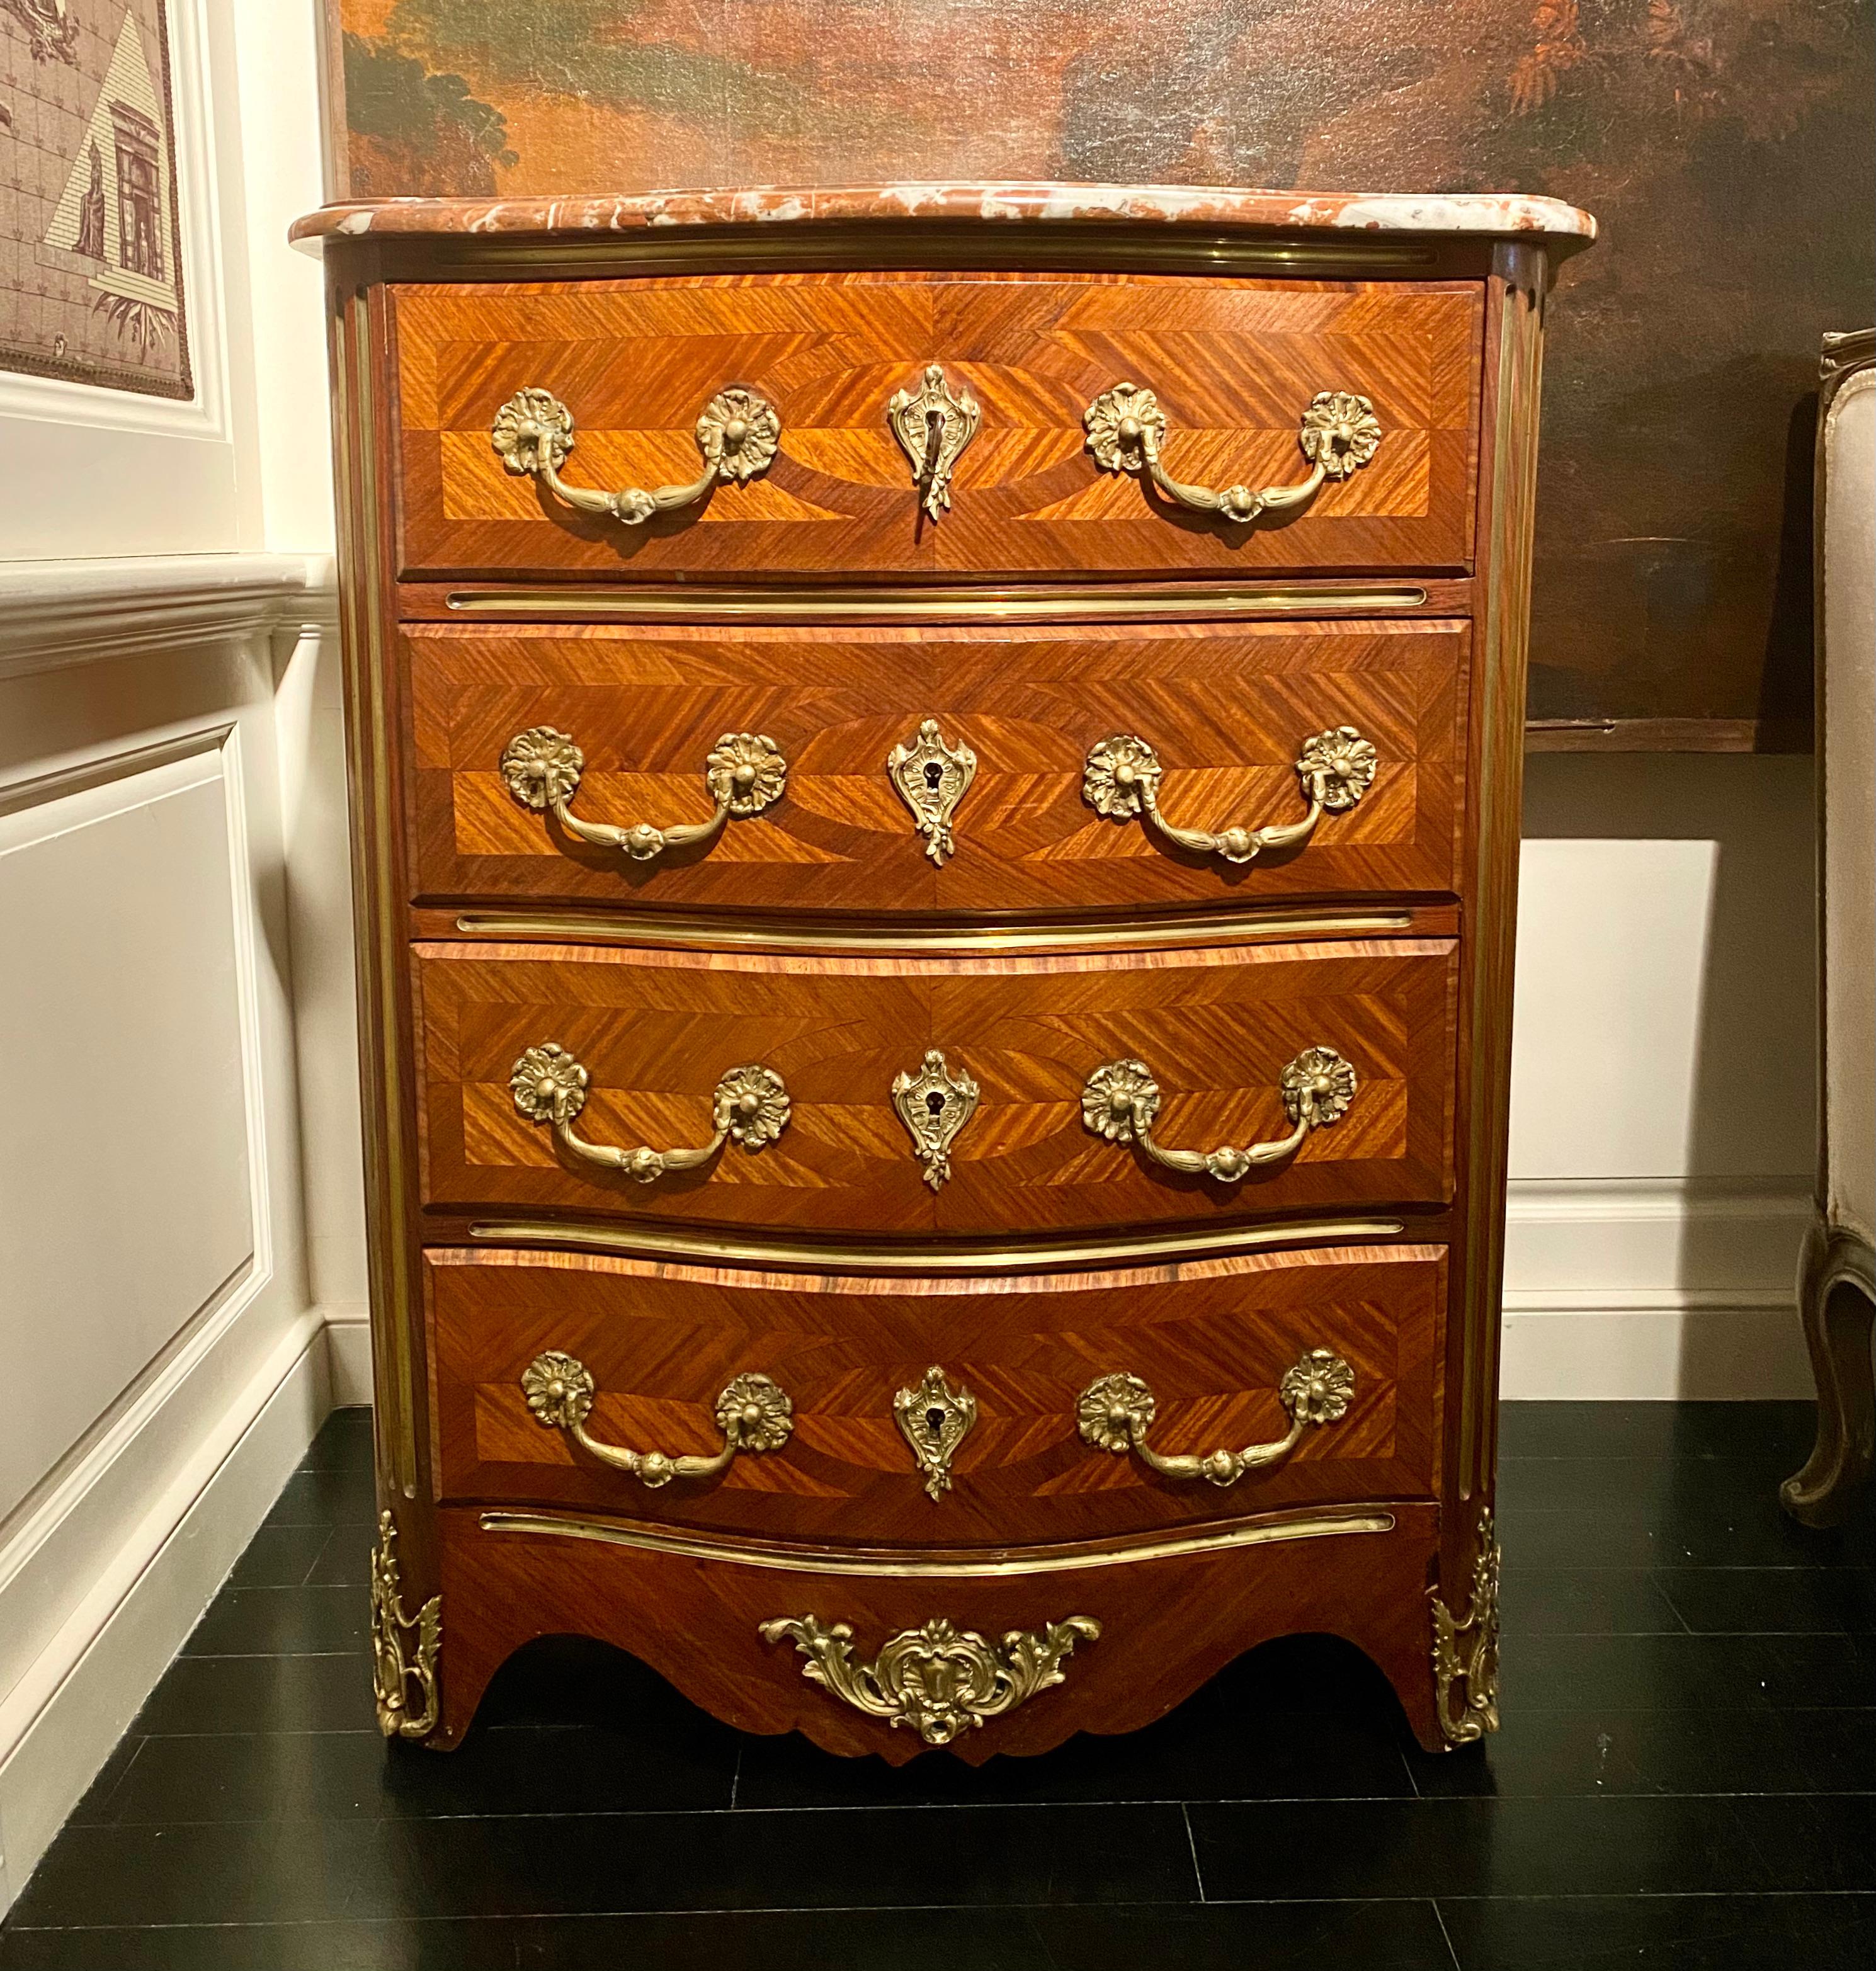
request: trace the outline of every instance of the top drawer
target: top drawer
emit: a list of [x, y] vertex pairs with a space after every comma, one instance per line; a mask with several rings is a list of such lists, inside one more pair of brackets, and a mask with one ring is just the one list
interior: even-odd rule
[[[1471, 556], [1483, 294], [1479, 283], [1278, 282], [1145, 275], [866, 272], [394, 287], [402, 481], [401, 564], [408, 578], [526, 572], [644, 578], [1015, 578], [1073, 571], [1117, 578], [1398, 568], [1460, 571]], [[707, 441], [725, 463], [708, 492], [637, 522], [578, 510], [528, 470], [545, 447], [565, 488], [677, 490], [699, 479]], [[1148, 481], [1143, 448], [1187, 491], [1306, 488], [1321, 458], [1329, 474], [1308, 496], [1243, 520], [1196, 510]], [[931, 467], [951, 451], [962, 439], [936, 519], [925, 513], [908, 445]], [[757, 393], [773, 409], [772, 457], [762, 412], [743, 397], [714, 407], [737, 421], [727, 437], [703, 438], [699, 422], [726, 389]], [[571, 449], [546, 435], [555, 415], [537, 394], [506, 420], [506, 460], [493, 441], [497, 418], [520, 392], [549, 393], [571, 419]], [[934, 364], [953, 406], [914, 405], [895, 436], [888, 411], [897, 393], [916, 396]], [[1088, 420], [1091, 405], [1123, 383], [1138, 393]], [[1373, 416], [1339, 401], [1311, 410], [1320, 393], [1366, 399]]]

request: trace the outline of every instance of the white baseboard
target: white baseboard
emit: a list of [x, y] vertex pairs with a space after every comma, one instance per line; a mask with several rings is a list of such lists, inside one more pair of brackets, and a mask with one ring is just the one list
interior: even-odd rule
[[90, 1562], [93, 1585], [0, 1705], [0, 1913], [7, 1908], [224, 1580], [333, 1406], [324, 1315], [311, 1309], [290, 1324], [272, 1353], [223, 1410], [114, 1554]]
[[1674, 1179], [1513, 1180], [1507, 1200], [1502, 1393], [1506, 1399], [1653, 1400], [1800, 1398], [1814, 1394], [1793, 1293], [1797, 1254], [1812, 1212], [1809, 1181], [1795, 1177], [1738, 1182]]
[[373, 1373], [368, 1310], [363, 1305], [344, 1303], [329, 1305], [322, 1309], [326, 1322], [333, 1407], [370, 1406], [373, 1399]]
[[1513, 1179], [1508, 1188], [1505, 1279], [1512, 1292], [1607, 1291], [1614, 1305], [1627, 1305], [1625, 1296], [1680, 1291], [1742, 1298], [1756, 1294], [1767, 1303], [1791, 1292], [1800, 1244], [1812, 1213], [1812, 1181], [1806, 1175], [1746, 1181], [1696, 1181], [1682, 1178]]
[[1663, 1401], [1799, 1399], [1816, 1395], [1793, 1297], [1775, 1300], [1669, 1292], [1658, 1296], [1633, 1296], [1619, 1305], [1604, 1291], [1575, 1295], [1506, 1295], [1500, 1393], [1505, 1400]]

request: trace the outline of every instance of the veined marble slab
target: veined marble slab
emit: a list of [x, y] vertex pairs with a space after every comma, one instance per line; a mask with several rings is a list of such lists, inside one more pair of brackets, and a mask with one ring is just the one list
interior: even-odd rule
[[662, 227], [919, 220], [1011, 223], [1179, 224], [1291, 233], [1379, 233], [1434, 236], [1540, 236], [1570, 252], [1594, 239], [1597, 224], [1591, 216], [1558, 200], [1510, 194], [1326, 194], [1198, 187], [1051, 183], [973, 182], [857, 185], [814, 188], [775, 187], [630, 195], [459, 199], [405, 198], [331, 204], [298, 221], [291, 236], [301, 243], [370, 235], [516, 235], [559, 236]]

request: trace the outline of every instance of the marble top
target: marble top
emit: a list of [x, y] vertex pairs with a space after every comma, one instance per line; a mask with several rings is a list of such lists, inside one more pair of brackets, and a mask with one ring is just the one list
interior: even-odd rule
[[1196, 225], [1288, 233], [1386, 233], [1396, 234], [1540, 238], [1560, 252], [1575, 250], [1595, 239], [1597, 223], [1588, 214], [1559, 200], [1510, 194], [1309, 194], [1211, 187], [977, 182], [855, 185], [811, 188], [778, 187], [635, 194], [472, 199], [402, 198], [329, 204], [296, 222], [291, 237], [308, 245], [368, 235], [500, 235], [566, 237], [664, 227], [801, 223], [927, 220]]

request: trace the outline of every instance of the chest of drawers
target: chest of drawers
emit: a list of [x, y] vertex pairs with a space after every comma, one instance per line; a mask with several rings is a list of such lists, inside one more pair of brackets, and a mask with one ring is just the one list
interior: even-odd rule
[[945, 1745], [971, 1760], [1142, 1725], [1247, 1647], [1300, 1630], [1343, 1635], [1373, 1657], [1429, 1748], [1471, 1740], [1497, 1723], [1494, 1412], [1510, 992], [1541, 309], [1553, 263], [1593, 235], [1584, 216], [1542, 201], [951, 187], [561, 203], [331, 207], [301, 226], [327, 254], [341, 513], [381, 1508], [372, 1599], [379, 1716], [387, 1735], [453, 1745], [503, 1659], [538, 1634], [585, 1632], [630, 1650], [727, 1721], [896, 1760]]

